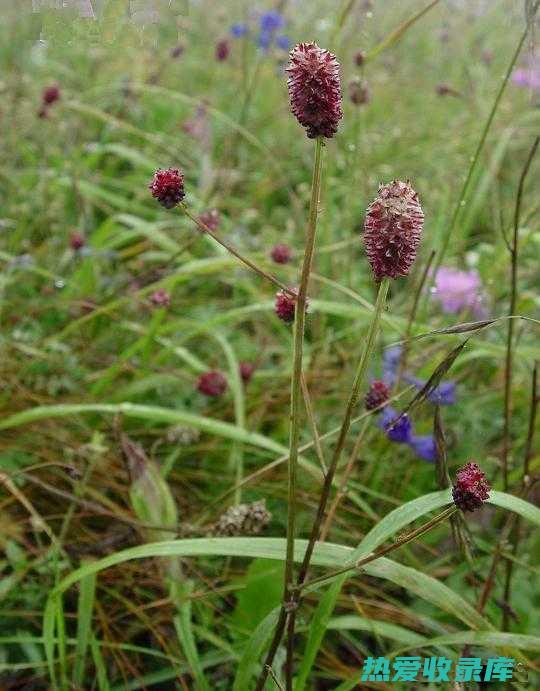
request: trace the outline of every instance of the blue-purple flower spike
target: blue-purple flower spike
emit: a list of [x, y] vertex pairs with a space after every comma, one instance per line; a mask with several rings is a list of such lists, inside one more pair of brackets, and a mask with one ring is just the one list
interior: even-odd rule
[[435, 462], [437, 459], [437, 451], [434, 437], [431, 435], [420, 436], [412, 435], [407, 443], [417, 456], [422, 459], [429, 462]]
[[382, 410], [380, 425], [384, 430], [388, 439], [391, 441], [398, 443], [408, 443], [411, 438], [412, 432], [412, 425], [410, 419], [406, 414], [401, 416], [396, 410], [389, 406]]

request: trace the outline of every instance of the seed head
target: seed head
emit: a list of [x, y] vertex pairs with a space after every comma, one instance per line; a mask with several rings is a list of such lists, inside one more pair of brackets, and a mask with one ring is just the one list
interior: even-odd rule
[[152, 304], [156, 307], [168, 307], [171, 301], [170, 294], [165, 290], [161, 288], [157, 290], [151, 295], [150, 300]]
[[239, 370], [241, 378], [245, 384], [249, 383], [255, 370], [255, 365], [249, 362], [241, 362], [239, 365]]
[[70, 246], [72, 250], [77, 251], [83, 248], [85, 244], [85, 239], [83, 235], [79, 232], [73, 232], [70, 237]]
[[184, 180], [184, 174], [178, 169], [174, 168], [170, 168], [166, 170], [158, 169], [155, 173], [152, 181], [149, 187], [153, 197], [157, 199], [161, 205], [168, 209], [172, 209], [181, 202], [185, 195]]
[[276, 314], [283, 322], [290, 323], [294, 321], [295, 315], [296, 299], [284, 291], [280, 291], [276, 294], [275, 307]]
[[52, 85], [47, 87], [43, 90], [42, 96], [42, 100], [45, 105], [49, 106], [51, 105], [60, 99], [60, 88], [56, 85]]
[[409, 182], [395, 181], [379, 187], [378, 195], [368, 208], [364, 224], [364, 243], [367, 255], [377, 280], [387, 277], [394, 278], [407, 275], [416, 257], [424, 221], [424, 215], [416, 193]]
[[457, 471], [455, 484], [452, 489], [452, 494], [455, 505], [463, 511], [473, 511], [482, 506], [483, 502], [489, 498], [490, 486], [486, 479], [485, 475], [476, 463], [470, 462]]
[[390, 393], [388, 386], [381, 380], [376, 380], [371, 383], [370, 388], [365, 397], [365, 408], [369, 411], [380, 407], [387, 403]]
[[266, 508], [265, 500], [261, 500], [248, 504], [240, 504], [229, 508], [219, 519], [212, 531], [214, 535], [228, 536], [241, 535], [250, 535], [260, 533], [271, 520], [272, 515]]
[[288, 88], [291, 107], [292, 112], [302, 126], [306, 128], [308, 138], [315, 138], [320, 136], [331, 138], [337, 131], [339, 121], [342, 117], [342, 102], [340, 78], [340, 66], [335, 55], [313, 43], [299, 43], [289, 52], [288, 79]]
[[291, 260], [292, 254], [291, 248], [285, 244], [277, 244], [272, 248], [271, 253], [271, 257], [273, 261], [279, 264], [286, 264]]
[[200, 375], [197, 387], [199, 392], [210, 397], [220, 397], [227, 389], [228, 385], [227, 380], [221, 372], [217, 371], [210, 371]]

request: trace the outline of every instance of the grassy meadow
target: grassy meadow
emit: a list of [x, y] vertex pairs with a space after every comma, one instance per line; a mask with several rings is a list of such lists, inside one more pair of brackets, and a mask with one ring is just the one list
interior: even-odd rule
[[[293, 635], [278, 641], [264, 690], [536, 688], [540, 639], [537, 370], [540, 353], [540, 210], [539, 203], [540, 65], [535, 54], [538, 2], [510, 0], [294, 0], [250, 2], [100, 0], [80, 3], [20, 2], [0, 7], [0, 372], [0, 689], [252, 691], [260, 677], [282, 607], [285, 563], [296, 575], [308, 542], [362, 352], [365, 366], [306, 580], [328, 577], [301, 590]], [[286, 288], [300, 286], [316, 147], [291, 113], [285, 71], [290, 47], [311, 40], [334, 52], [341, 66], [343, 113], [336, 136], [324, 140], [315, 248], [309, 283], [301, 378], [294, 353], [296, 327], [275, 314], [276, 285], [228, 252], [227, 245]], [[385, 182], [410, 180], [426, 215], [420, 247], [410, 275], [392, 281], [382, 310], [362, 239], [366, 209]], [[512, 681], [361, 679], [365, 659], [402, 656], [515, 660]], [[459, 512], [419, 530], [448, 507], [457, 470], [471, 460], [480, 466], [493, 490], [478, 512]], [[154, 171], [178, 167], [185, 176], [185, 205], [164, 209], [149, 192]], [[372, 381], [383, 379], [388, 387], [392, 409], [366, 410], [363, 401]], [[291, 379], [299, 401], [292, 425], [300, 437], [297, 464], [291, 451]], [[411, 435], [397, 440], [390, 411], [406, 413]]]

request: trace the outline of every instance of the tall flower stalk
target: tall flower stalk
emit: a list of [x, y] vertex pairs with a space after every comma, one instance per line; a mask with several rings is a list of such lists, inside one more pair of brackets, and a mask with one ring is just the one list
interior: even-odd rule
[[288, 638], [286, 672], [286, 690], [292, 691], [292, 678], [294, 621], [293, 610], [297, 599], [293, 596], [294, 580], [294, 548], [296, 532], [296, 516], [297, 472], [301, 417], [300, 409], [302, 394], [301, 386], [307, 293], [314, 252], [320, 191], [324, 138], [330, 138], [337, 132], [338, 124], [342, 116], [339, 63], [333, 54], [314, 43], [300, 43], [292, 49], [289, 56], [288, 75], [288, 87], [291, 110], [300, 124], [305, 128], [307, 137], [316, 140], [308, 225], [300, 283], [296, 300], [293, 347], [293, 369], [291, 383], [290, 436], [288, 467], [288, 510], [286, 554], [283, 601], [273, 640], [256, 686], [257, 691], [263, 688], [276, 652], [283, 636], [288, 619], [293, 622]]

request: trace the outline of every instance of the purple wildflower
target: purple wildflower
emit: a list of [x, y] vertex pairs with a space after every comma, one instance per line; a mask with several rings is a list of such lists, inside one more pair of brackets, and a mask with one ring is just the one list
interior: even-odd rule
[[433, 298], [439, 302], [444, 312], [451, 313], [458, 313], [464, 310], [469, 310], [478, 318], [486, 317], [486, 310], [484, 304], [485, 298], [483, 292], [481, 280], [477, 271], [464, 271], [442, 266], [437, 271], [434, 282]]
[[261, 31], [258, 37], [257, 42], [258, 47], [265, 51], [269, 49], [272, 42], [272, 33], [268, 31]]
[[437, 454], [435, 440], [432, 435], [418, 436], [411, 434], [408, 444], [410, 447], [418, 457], [429, 462], [435, 462], [437, 459]]
[[289, 51], [291, 43], [289, 38], [285, 35], [279, 35], [278, 37], [277, 35], [275, 42], [277, 47], [281, 50], [285, 51]]
[[271, 33], [284, 27], [285, 23], [285, 19], [283, 15], [277, 11], [269, 11], [262, 14], [259, 21], [260, 27], [262, 32], [266, 32]]
[[529, 60], [527, 66], [514, 70], [512, 77], [512, 82], [518, 86], [533, 89], [531, 90], [540, 91], [540, 58], [534, 58]]
[[249, 33], [249, 29], [247, 24], [243, 23], [235, 23], [230, 28], [230, 33], [233, 38], [241, 38], [245, 36]]
[[408, 443], [412, 435], [412, 425], [410, 419], [406, 414], [401, 416], [396, 410], [389, 406], [382, 410], [380, 425], [384, 430], [388, 439], [397, 443]]

